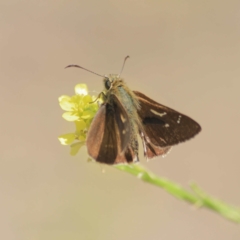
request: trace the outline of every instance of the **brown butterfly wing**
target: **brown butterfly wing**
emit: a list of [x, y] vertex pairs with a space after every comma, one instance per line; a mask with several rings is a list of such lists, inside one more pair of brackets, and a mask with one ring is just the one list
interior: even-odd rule
[[157, 156], [163, 156], [167, 154], [170, 151], [171, 147], [171, 146], [166, 147], [162, 147], [154, 145], [150, 140], [146, 134], [144, 129], [143, 129], [141, 125], [140, 128], [139, 133], [142, 139], [144, 154], [144, 156], [148, 159], [150, 159]]
[[127, 159], [124, 155], [124, 151], [125, 151], [128, 145], [130, 138], [130, 131], [128, 115], [116, 96], [112, 94], [111, 99], [112, 99], [111, 103], [106, 103], [102, 104], [99, 110], [94, 118], [89, 130], [86, 143], [87, 145], [89, 155], [99, 162], [109, 164], [119, 163], [123, 162], [127, 162], [131, 160], [129, 156]]
[[[138, 111], [143, 127], [146, 141], [150, 142], [156, 146], [163, 148], [171, 146], [187, 140], [193, 137], [202, 130], [199, 124], [189, 117], [172, 109], [160, 104], [149, 98], [140, 92], [134, 91], [140, 104], [140, 108]], [[165, 149], [169, 151], [169, 148]]]

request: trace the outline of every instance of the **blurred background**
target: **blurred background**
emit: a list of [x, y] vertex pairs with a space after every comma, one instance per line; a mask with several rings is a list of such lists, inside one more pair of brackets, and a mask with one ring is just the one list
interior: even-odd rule
[[69, 146], [62, 147], [57, 138], [61, 134], [73, 131], [74, 125], [61, 118], [62, 112], [58, 103], [58, 97], [63, 94], [74, 95], [74, 86], [78, 83], [87, 83], [90, 90], [101, 91], [103, 87], [101, 78], [79, 69], [63, 69], [68, 64], [79, 64], [100, 74], [119, 73], [124, 57], [130, 55], [122, 75], [130, 88], [143, 92], [159, 102], [190, 116], [201, 124], [203, 131], [192, 140], [174, 147], [166, 158], [159, 157], [147, 163], [141, 153], [141, 164], [160, 176], [164, 176], [187, 187], [190, 181], [195, 181], [207, 192], [231, 204], [240, 206], [239, 174], [240, 160], [239, 136], [240, 132], [240, 97], [239, 93], [240, 83], [240, 1], [192, 1], [130, 0], [113, 1], [109, 0], [96, 1], [34, 1], [0, 0], [0, 7], [0, 70], [0, 106], [2, 114], [0, 120], [1, 147], [0, 156], [0, 237], [5, 240], [80, 239], [115, 240], [150, 239], [239, 240], [240, 236], [239, 225], [233, 223], [208, 210], [195, 208], [174, 198], [160, 189], [142, 182], [136, 178], [111, 167], [87, 162], [86, 148], [83, 148], [76, 157], [69, 156]]

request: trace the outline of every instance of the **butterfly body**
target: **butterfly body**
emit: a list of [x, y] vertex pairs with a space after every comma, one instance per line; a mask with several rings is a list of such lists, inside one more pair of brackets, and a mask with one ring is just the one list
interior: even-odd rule
[[144, 154], [146, 158], [152, 158], [157, 156], [166, 154], [169, 150], [171, 146], [184, 141], [196, 135], [201, 129], [200, 125], [190, 118], [174, 110], [164, 106], [158, 103], [139, 92], [130, 90], [125, 82], [117, 75], [112, 74], [103, 79], [105, 89], [103, 92], [103, 102], [91, 125], [88, 133], [87, 144], [89, 155], [99, 162], [109, 164], [138, 162], [138, 135], [140, 135], [143, 144]]
[[[104, 99], [104, 105], [112, 110], [114, 115], [116, 114], [115, 110], [120, 106], [117, 106], [121, 103], [122, 107], [120, 115], [120, 120], [127, 124], [121, 129], [120, 135], [129, 135], [126, 141], [120, 150], [124, 152], [124, 150], [128, 149], [129, 157], [129, 162], [134, 162], [138, 161], [138, 132], [140, 124], [139, 118], [137, 112], [140, 107], [140, 105], [134, 93], [128, 88], [123, 79], [119, 78], [118, 75], [112, 74], [103, 79], [105, 87], [103, 101]], [[109, 127], [111, 128], [111, 126], [106, 126], [106, 128]], [[122, 162], [122, 157], [121, 160]]]

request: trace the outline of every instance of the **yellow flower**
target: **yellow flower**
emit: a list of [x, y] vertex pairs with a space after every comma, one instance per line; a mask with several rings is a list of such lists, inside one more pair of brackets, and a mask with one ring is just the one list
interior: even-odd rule
[[69, 133], [61, 135], [58, 138], [62, 145], [67, 145], [71, 144], [71, 148], [70, 155], [76, 155], [80, 148], [85, 144], [86, 136], [88, 130], [90, 126], [92, 120], [96, 113], [98, 109], [98, 105], [96, 101], [96, 97], [88, 94], [88, 89], [86, 84], [77, 84], [75, 87], [75, 95], [71, 97], [66, 95], [62, 95], [58, 100], [61, 108], [66, 111], [62, 116], [65, 120], [74, 122], [76, 129], [74, 133]]

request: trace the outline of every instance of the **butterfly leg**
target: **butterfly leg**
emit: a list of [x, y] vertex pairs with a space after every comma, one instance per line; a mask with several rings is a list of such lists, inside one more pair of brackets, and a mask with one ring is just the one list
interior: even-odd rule
[[95, 102], [100, 98], [101, 98], [102, 95], [105, 100], [106, 96], [104, 92], [100, 92], [95, 100], [91, 102], [88, 103], [91, 104]]

